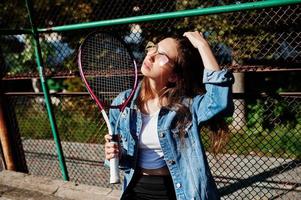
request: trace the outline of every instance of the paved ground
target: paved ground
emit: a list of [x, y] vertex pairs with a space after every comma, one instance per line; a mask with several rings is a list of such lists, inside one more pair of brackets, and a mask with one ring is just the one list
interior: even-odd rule
[[[99, 187], [97, 186], [91, 186], [80, 184], [76, 184], [73, 182], [64, 182], [66, 181], [52, 179], [48, 177], [43, 177], [31, 175], [10, 171], [5, 170], [0, 173], [0, 200], [115, 200], [119, 199], [120, 190]], [[301, 199], [301, 189], [299, 184], [294, 187], [288, 185], [284, 191], [284, 186], [281, 193], [276, 183], [258, 183], [247, 186], [240, 187], [237, 185], [231, 194], [227, 194], [221, 199], [243, 199], [241, 200], [250, 199], [261, 199], [265, 200], [270, 199], [297, 200]], [[269, 190], [270, 195], [268, 198], [266, 189]]]
[[12, 187], [5, 185], [0, 184], [0, 200], [24, 200], [28, 199], [33, 200], [42, 200], [40, 199], [47, 200], [61, 200], [65, 198], [63, 198], [57, 197], [53, 195], [49, 194], [50, 195], [46, 195], [42, 193], [34, 191]]
[[59, 180], [54, 180], [47, 177], [41, 177], [15, 172], [5, 170], [0, 173], [0, 200], [64, 200], [62, 199], [69, 200], [115, 200], [119, 199], [120, 191], [111, 189], [85, 185], [78, 185], [72, 182], [67, 182]]
[[[221, 193], [224, 200], [233, 199], [237, 200], [270, 199], [274, 199], [297, 200], [301, 199], [301, 160], [297, 160], [259, 156], [257, 155], [245, 155], [225, 154], [221, 156], [214, 157], [208, 153], [209, 164]], [[75, 198], [79, 195], [63, 196], [67, 192], [63, 189], [68, 187], [72, 194], [83, 193], [88, 193], [94, 188], [96, 199], [112, 199], [113, 197], [109, 195], [112, 191], [119, 193], [118, 189], [119, 185], [113, 186], [108, 184], [108, 178], [109, 171], [102, 166], [103, 148], [101, 145], [92, 144], [68, 143], [62, 143], [66, 157], [66, 162], [71, 180], [81, 185], [77, 185], [71, 182], [68, 183], [61, 181], [56, 182], [57, 186], [51, 189], [50, 198]], [[58, 163], [55, 148], [53, 141], [39, 140], [25, 140], [23, 144], [26, 156], [27, 165], [31, 174], [43, 177], [52, 177], [52, 179], [61, 179], [61, 174]], [[22, 187], [15, 182], [9, 184], [2, 181], [8, 172], [0, 173], [0, 188], [4, 188], [5, 193], [0, 196], [0, 200], [3, 198], [9, 199], [9, 195], [13, 194], [21, 189], [20, 193], [27, 194], [25, 190], [32, 190], [28, 186]], [[22, 180], [32, 180], [26, 182], [35, 183], [35, 179], [31, 179], [26, 176]], [[49, 178], [38, 178], [38, 180], [42, 180], [46, 179], [46, 183], [54, 181]], [[45, 182], [37, 185], [46, 187]], [[96, 185], [98, 186], [84, 186], [82, 184]], [[83, 199], [93, 199], [93, 197], [88, 197]], [[41, 192], [42, 188], [34, 191]], [[35, 189], [34, 183], [32, 188]]]

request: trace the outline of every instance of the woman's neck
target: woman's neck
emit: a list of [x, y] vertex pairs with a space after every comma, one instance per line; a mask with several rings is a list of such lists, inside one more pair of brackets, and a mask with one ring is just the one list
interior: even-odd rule
[[163, 106], [167, 103], [167, 101], [166, 97], [163, 96], [165, 85], [162, 81], [157, 81], [150, 78], [149, 77], [146, 81], [146, 85], [144, 86], [144, 90], [143, 94], [151, 93], [151, 96], [147, 95], [148, 97], [144, 100], [142, 100], [143, 98], [140, 99], [140, 105], [139, 107], [143, 113], [148, 114], [152, 114], [156, 112]]
[[146, 114], [150, 114], [150, 115], [156, 112], [161, 108], [160, 101], [159, 97], [153, 99], [151, 99], [145, 102], [142, 107], [142, 112]]
[[166, 84], [161, 81], [154, 80], [150, 78], [148, 79], [150, 88], [153, 92], [154, 96], [154, 98], [159, 98], [162, 92], [165, 87]]

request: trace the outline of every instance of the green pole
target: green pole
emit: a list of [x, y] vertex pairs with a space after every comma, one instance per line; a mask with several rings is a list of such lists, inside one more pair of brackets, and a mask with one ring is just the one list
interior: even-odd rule
[[29, 5], [29, 0], [25, 0], [26, 2], [26, 6], [28, 11], [30, 23], [32, 28], [32, 33], [34, 37], [34, 48], [35, 52], [36, 62], [38, 66], [38, 70], [41, 82], [42, 88], [44, 95], [47, 111], [50, 123], [53, 136], [57, 151], [59, 162], [60, 167], [62, 172], [63, 178], [66, 181], [70, 180], [69, 179], [65, 161], [61, 144], [57, 129], [57, 126], [55, 122], [55, 117], [54, 117], [50, 99], [48, 89], [43, 73], [43, 69], [42, 58], [41, 49], [39, 41], [39, 35], [35, 26], [32, 20], [32, 8], [30, 3]]
[[235, 12], [239, 11], [248, 10], [260, 9], [272, 7], [282, 6], [301, 3], [301, 0], [265, 0], [267, 1], [262, 1], [245, 3], [235, 4], [222, 6], [218, 6], [206, 8], [201, 8], [181, 11], [169, 12], [159, 14], [155, 14], [140, 16], [123, 18], [108, 20], [76, 24], [59, 26], [47, 28], [41, 28], [37, 30], [40, 32], [57, 32], [74, 30], [92, 28], [106, 26], [111, 26], [123, 24], [127, 24], [143, 22], [150, 21], [166, 19], [179, 18], [195, 16], [208, 15], [223, 13]]

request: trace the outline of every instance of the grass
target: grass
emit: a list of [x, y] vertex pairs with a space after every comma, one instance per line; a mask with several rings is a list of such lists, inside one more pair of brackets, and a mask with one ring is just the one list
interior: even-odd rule
[[[249, 154], [261, 156], [269, 156], [287, 158], [301, 158], [301, 125], [291, 128], [286, 125], [279, 125], [271, 130], [267, 129], [263, 129], [260, 127], [247, 128], [247, 126], [240, 131], [234, 131], [229, 133], [229, 140], [224, 148], [221, 152], [228, 153], [234, 153], [240, 155], [247, 155]], [[210, 140], [210, 131], [205, 131], [202, 135], [203, 140], [207, 149], [209, 149], [211, 141]]]

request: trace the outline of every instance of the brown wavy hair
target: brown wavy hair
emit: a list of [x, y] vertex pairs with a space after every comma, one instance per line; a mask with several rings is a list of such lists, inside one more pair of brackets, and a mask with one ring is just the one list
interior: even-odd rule
[[[164, 106], [170, 108], [177, 110], [177, 121], [176, 125], [179, 130], [179, 135], [181, 139], [184, 139], [185, 131], [185, 126], [192, 118], [192, 116], [188, 105], [183, 104], [183, 99], [191, 99], [197, 95], [201, 95], [205, 93], [205, 88], [202, 82], [203, 73], [204, 67], [202, 59], [198, 51], [186, 37], [175, 37], [171, 37], [177, 42], [178, 50], [178, 55], [174, 63], [173, 70], [176, 74], [178, 78], [177, 78], [176, 82], [170, 83], [159, 93], [160, 102], [163, 107], [163, 99], [167, 99], [168, 102], [164, 101]], [[225, 145], [228, 139], [228, 128], [224, 119], [215, 117], [216, 118], [210, 120], [206, 123], [206, 127], [212, 132], [211, 137], [211, 144], [210, 148], [213, 153], [218, 153]], [[151, 88], [147, 77], [143, 77], [142, 82], [141, 91], [138, 100], [138, 105], [141, 109], [147, 101], [155, 97], [155, 92]]]

